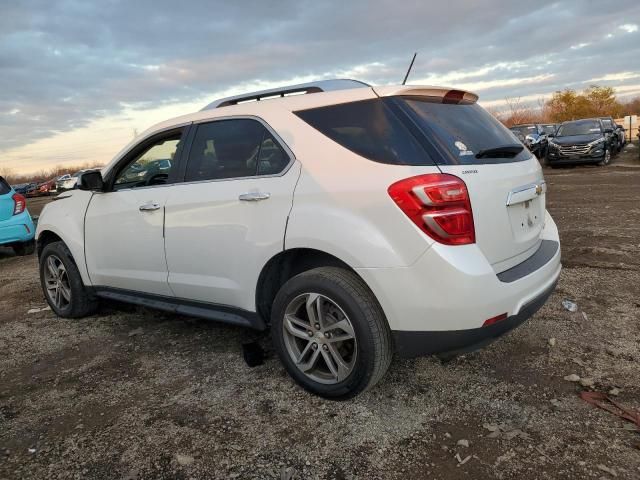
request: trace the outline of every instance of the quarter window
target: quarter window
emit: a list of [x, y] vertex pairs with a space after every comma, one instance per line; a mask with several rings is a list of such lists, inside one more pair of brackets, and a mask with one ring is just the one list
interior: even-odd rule
[[280, 173], [289, 162], [289, 158], [282, 148], [271, 134], [260, 122], [250, 119], [233, 119], [217, 121], [199, 125], [189, 155], [187, 168], [186, 181], [194, 181], [249, 177], [257, 175], [268, 175]]
[[433, 161], [410, 132], [400, 121], [392, 111], [381, 101], [376, 99], [353, 102], [304, 110], [295, 112], [297, 116], [335, 142], [359, 155], [376, 162], [397, 165], [433, 165]]

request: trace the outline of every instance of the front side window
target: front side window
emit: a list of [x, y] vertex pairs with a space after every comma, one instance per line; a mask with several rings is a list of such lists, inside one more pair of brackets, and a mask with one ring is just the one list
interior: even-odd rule
[[198, 125], [195, 137], [189, 155], [185, 181], [199, 181], [249, 177], [259, 175], [271, 175], [280, 173], [289, 164], [289, 157], [272, 135], [260, 122], [250, 119], [228, 119]]
[[176, 154], [181, 137], [181, 132], [176, 132], [160, 139], [149, 146], [144, 151], [133, 158], [117, 175], [114, 182], [114, 190], [119, 190], [127, 188], [135, 188], [161, 185], [166, 185], [169, 181], [169, 176], [175, 164], [174, 158]]

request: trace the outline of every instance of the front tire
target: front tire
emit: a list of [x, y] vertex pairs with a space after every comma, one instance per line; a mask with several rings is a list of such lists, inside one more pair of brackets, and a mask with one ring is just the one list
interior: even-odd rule
[[40, 276], [42, 289], [46, 299], [51, 308], [58, 316], [66, 318], [79, 318], [91, 314], [97, 309], [98, 303], [96, 298], [90, 294], [84, 285], [79, 271], [68, 248], [62, 241], [51, 243], [45, 246], [40, 257]]
[[285, 283], [276, 296], [272, 310], [272, 337], [275, 349], [288, 372], [298, 384], [310, 392], [329, 399], [342, 400], [348, 399], [373, 386], [384, 376], [391, 362], [393, 348], [390, 330], [383, 312], [374, 295], [355, 273], [342, 268], [322, 267], [299, 274]]
[[611, 160], [611, 150], [610, 148], [606, 148], [603, 160], [600, 162], [599, 163], [600, 166], [606, 166], [610, 164]]

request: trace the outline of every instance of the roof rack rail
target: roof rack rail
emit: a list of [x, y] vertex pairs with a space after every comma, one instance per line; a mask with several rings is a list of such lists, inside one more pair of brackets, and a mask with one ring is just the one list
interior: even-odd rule
[[368, 84], [357, 80], [345, 79], [331, 79], [281, 87], [228, 97], [216, 100], [206, 106], [201, 110], [208, 110], [253, 101], [257, 101], [276, 98], [280, 98], [291, 95], [323, 92], [350, 89], [354, 88], [371, 87]]

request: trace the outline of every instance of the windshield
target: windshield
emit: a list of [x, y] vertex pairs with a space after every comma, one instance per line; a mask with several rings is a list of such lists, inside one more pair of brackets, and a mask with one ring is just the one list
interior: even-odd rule
[[597, 134], [601, 133], [601, 128], [599, 122], [595, 120], [587, 120], [583, 121], [579, 121], [566, 123], [560, 126], [558, 132], [558, 136], [590, 135]]
[[532, 126], [519, 126], [511, 127], [510, 131], [514, 132], [519, 138], [521, 136], [526, 138], [527, 135], [532, 134], [537, 134], [537, 129], [535, 125], [530, 125]]
[[613, 129], [613, 122], [609, 119], [603, 119], [602, 121], [604, 128], [609, 128]]
[[556, 130], [556, 125], [554, 124], [549, 124], [545, 125], [541, 125], [543, 131], [548, 134], [554, 134]]
[[[448, 156], [445, 163], [462, 164], [504, 163], [531, 159], [531, 154], [525, 149], [516, 154], [506, 154], [498, 158], [476, 158], [479, 152], [506, 146], [521, 145], [518, 137], [478, 104], [448, 104], [436, 102], [426, 97], [402, 97], [401, 101], [410, 109], [409, 113], [426, 136], [434, 141]], [[531, 125], [532, 130], [527, 126], [523, 127], [529, 133], [537, 133], [535, 125]]]

